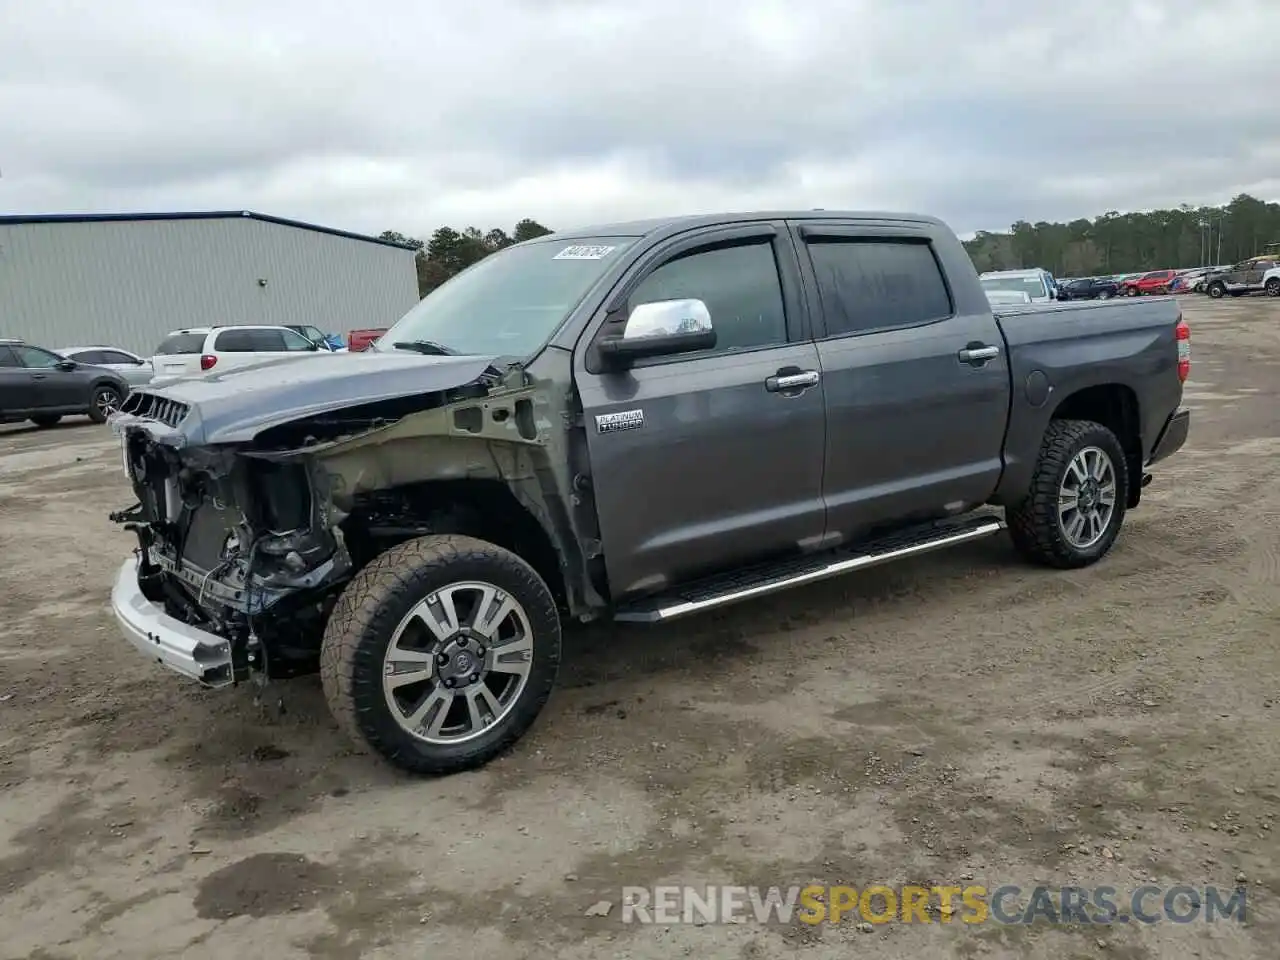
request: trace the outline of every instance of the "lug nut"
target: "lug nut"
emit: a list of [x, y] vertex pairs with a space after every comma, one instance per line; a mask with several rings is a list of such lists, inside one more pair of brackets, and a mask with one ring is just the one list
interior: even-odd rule
[[476, 683], [479, 679], [479, 674], [472, 674], [469, 679], [471, 683]]
[[440, 653], [436, 659], [437, 663], [442, 665], [447, 663], [449, 659], [446, 654]]
[[465, 647], [467, 644], [467, 638], [464, 636], [459, 636], [456, 641], [456, 644], [460, 647]]
[[453, 687], [455, 682], [453, 678], [445, 678], [444, 683], [445, 686], [451, 688]]
[[476, 651], [478, 656], [482, 657], [485, 656], [486, 652], [485, 648], [479, 646]]

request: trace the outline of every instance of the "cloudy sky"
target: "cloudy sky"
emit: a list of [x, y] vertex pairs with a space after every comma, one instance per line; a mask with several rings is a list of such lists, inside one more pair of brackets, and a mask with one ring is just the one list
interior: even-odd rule
[[247, 209], [374, 233], [389, 228], [424, 236], [440, 224], [508, 227], [524, 215], [558, 227], [636, 216], [778, 207], [909, 209], [941, 215], [959, 231], [1006, 228], [1014, 219], [1068, 219], [1101, 211], [1226, 200], [1241, 191], [1280, 201], [1280, 0], [789, 0], [475, 0], [471, 3], [206, 0], [0, 0], [0, 212], [46, 212]]

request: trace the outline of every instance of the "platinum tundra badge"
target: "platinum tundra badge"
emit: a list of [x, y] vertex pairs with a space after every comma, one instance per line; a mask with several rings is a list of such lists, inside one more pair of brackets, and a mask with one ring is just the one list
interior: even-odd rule
[[601, 434], [641, 428], [644, 424], [644, 413], [642, 409], [636, 409], [614, 413], [597, 415], [595, 419], [597, 432]]

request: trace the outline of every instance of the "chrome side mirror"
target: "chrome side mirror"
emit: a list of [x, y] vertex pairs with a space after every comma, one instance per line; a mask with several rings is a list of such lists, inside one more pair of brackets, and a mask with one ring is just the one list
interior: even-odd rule
[[640, 358], [671, 355], [711, 349], [716, 345], [716, 335], [709, 310], [704, 302], [698, 299], [678, 299], [641, 303], [632, 308], [620, 335], [608, 336], [599, 341], [600, 354], [611, 364], [625, 367]]

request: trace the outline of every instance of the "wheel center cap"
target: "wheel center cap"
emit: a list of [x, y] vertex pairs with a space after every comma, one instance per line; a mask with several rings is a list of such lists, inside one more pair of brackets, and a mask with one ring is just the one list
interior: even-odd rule
[[1098, 500], [1098, 483], [1094, 480], [1090, 479], [1081, 485], [1077, 501], [1078, 507], [1083, 510], [1091, 509]]
[[473, 664], [474, 660], [471, 654], [465, 651], [461, 651], [456, 654], [454, 661], [459, 672], [469, 671]]

